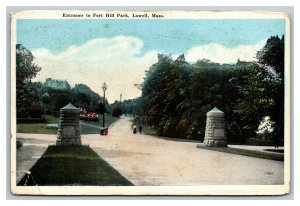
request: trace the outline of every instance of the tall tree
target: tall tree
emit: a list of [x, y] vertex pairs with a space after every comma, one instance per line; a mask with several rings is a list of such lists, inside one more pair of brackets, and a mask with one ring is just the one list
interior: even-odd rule
[[147, 71], [145, 80], [142, 89], [142, 101], [144, 104], [145, 119], [147, 123], [155, 127], [159, 136], [160, 135], [175, 137], [185, 137], [187, 128], [185, 119], [182, 119], [187, 106], [183, 103], [187, 95], [187, 89], [186, 85], [189, 85], [189, 80], [190, 64], [185, 61], [184, 55], [180, 55], [174, 62], [170, 56], [159, 54], [157, 63], [151, 66], [149, 71]]
[[143, 110], [145, 113], [145, 119], [147, 123], [159, 129], [158, 126], [162, 122], [163, 114], [164, 107], [163, 102], [165, 98], [164, 86], [166, 81], [166, 74], [170, 67], [172, 60], [170, 56], [161, 54], [158, 54], [158, 62], [154, 64], [150, 67], [149, 71], [146, 71], [146, 76], [142, 87], [143, 105], [144, 106]]
[[260, 65], [253, 63], [243, 63], [242, 66], [236, 76], [236, 81], [238, 85], [240, 96], [238, 100], [238, 103], [235, 108], [235, 113], [239, 115], [240, 123], [243, 129], [243, 136], [248, 138], [256, 135], [256, 131], [263, 117], [270, 115], [271, 109], [274, 104], [274, 100], [272, 92], [271, 92], [274, 88], [274, 80], [273, 76]]
[[274, 104], [270, 110], [270, 114], [269, 115], [274, 123], [274, 140], [276, 145], [279, 140], [284, 140], [284, 35], [281, 39], [277, 36], [271, 36], [267, 41], [265, 46], [257, 53], [257, 58], [260, 64], [262, 64], [267, 71], [274, 74], [275, 78], [274, 83], [274, 88], [270, 88], [274, 99]]
[[27, 49], [20, 44], [17, 44], [16, 47], [16, 95], [17, 117], [27, 117], [29, 114], [29, 109], [36, 101], [37, 92], [29, 86], [30, 83], [32, 78], [34, 78], [41, 69], [41, 68], [34, 64], [34, 57], [31, 52], [31, 51]]

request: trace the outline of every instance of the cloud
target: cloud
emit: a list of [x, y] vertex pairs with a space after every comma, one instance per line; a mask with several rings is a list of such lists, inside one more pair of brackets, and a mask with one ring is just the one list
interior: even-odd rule
[[214, 62], [221, 63], [235, 63], [239, 59], [242, 61], [251, 61], [255, 60], [256, 53], [263, 47], [266, 41], [267, 40], [262, 40], [253, 45], [239, 45], [235, 47], [230, 48], [219, 44], [213, 43], [208, 44], [194, 47], [188, 50], [185, 56], [186, 56], [187, 61], [191, 62], [195, 62], [200, 59], [208, 59]]
[[120, 94], [122, 93], [123, 99], [130, 99], [138, 96], [142, 93], [134, 86], [134, 83], [142, 83], [145, 72], [151, 65], [157, 61], [157, 51], [151, 51], [144, 54], [140, 53], [145, 43], [141, 39], [131, 36], [117, 36], [112, 38], [100, 38], [91, 40], [81, 45], [73, 45], [66, 50], [60, 53], [53, 53], [46, 49], [39, 49], [32, 51], [32, 52], [35, 57], [35, 63], [39, 65], [42, 69], [38, 74], [34, 81], [45, 81], [47, 77], [66, 80], [73, 86], [78, 83], [82, 83], [87, 85], [93, 90], [102, 96], [103, 92], [101, 88], [102, 83], [107, 82], [108, 88], [106, 94], [108, 101], [112, 102], [119, 99]]
[[[45, 79], [50, 77], [56, 79], [67, 80], [73, 87], [75, 84], [82, 83], [87, 85], [93, 90], [102, 96], [103, 92], [101, 88], [103, 82], [107, 82], [108, 88], [106, 94], [109, 103], [119, 99], [121, 92], [123, 99], [131, 99], [141, 95], [141, 91], [136, 88], [134, 84], [142, 82], [145, 75], [145, 70], [148, 70], [151, 65], [157, 62], [157, 55], [158, 51], [153, 50], [143, 54], [141, 51], [144, 46], [144, 42], [139, 38], [132, 36], [117, 36], [112, 38], [101, 38], [93, 39], [81, 45], [74, 45], [59, 53], [54, 53], [46, 49], [38, 49], [31, 51], [35, 57], [35, 63], [43, 69], [38, 74], [34, 81], [45, 81]], [[208, 59], [215, 62], [222, 63], [235, 63], [238, 59], [248, 61], [253, 61], [257, 51], [261, 49], [265, 43], [265, 39], [253, 45], [239, 45], [233, 48], [229, 48], [219, 44], [213, 43], [196, 46], [188, 50], [185, 54], [186, 60], [190, 62], [195, 62], [199, 59]], [[177, 59], [176, 55], [172, 55], [173, 59]]]

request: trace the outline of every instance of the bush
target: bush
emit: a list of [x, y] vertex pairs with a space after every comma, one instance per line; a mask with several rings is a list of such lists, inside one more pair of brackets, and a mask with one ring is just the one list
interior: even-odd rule
[[113, 117], [120, 117], [122, 115], [122, 111], [121, 108], [117, 107], [113, 109], [112, 114]]
[[242, 131], [238, 123], [234, 121], [230, 123], [227, 123], [226, 126], [226, 135], [229, 143], [230, 142], [235, 142], [244, 143], [245, 141], [245, 139], [242, 134]]
[[180, 138], [188, 138], [186, 137], [187, 135], [187, 129], [188, 129], [187, 127], [186, 120], [179, 120], [181, 121], [177, 124], [176, 129], [176, 136]]
[[46, 119], [43, 117], [41, 118], [17, 118], [17, 123], [46, 123]]
[[27, 118], [29, 115], [28, 109], [24, 108], [26, 107], [20, 107], [22, 108], [17, 108], [17, 118]]
[[43, 114], [43, 108], [39, 102], [35, 103], [33, 103], [33, 104], [29, 109], [29, 115], [33, 118], [40, 118]]
[[16, 145], [17, 149], [18, 149], [23, 146], [23, 143], [20, 141], [16, 141]]

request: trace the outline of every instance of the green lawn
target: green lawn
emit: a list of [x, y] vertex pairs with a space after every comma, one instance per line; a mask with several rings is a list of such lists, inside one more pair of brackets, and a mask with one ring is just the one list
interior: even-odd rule
[[267, 153], [258, 151], [241, 149], [236, 148], [222, 147], [210, 147], [197, 145], [198, 148], [210, 150], [221, 152], [229, 153], [234, 154], [247, 156], [259, 158], [273, 160], [280, 161], [284, 161], [284, 156], [281, 154], [271, 153]]
[[[57, 123], [59, 122], [59, 118], [48, 115], [45, 115], [46, 121], [47, 123], [36, 123], [17, 124], [17, 132], [20, 133], [26, 133], [47, 134], [56, 134], [57, 132], [57, 128], [53, 127], [47, 127], [48, 123]], [[82, 123], [81, 128], [82, 134], [88, 134], [99, 133], [100, 129], [101, 126], [102, 128], [102, 115], [100, 115], [99, 121], [95, 122], [91, 121], [81, 121]], [[110, 115], [106, 114], [105, 117], [105, 123], [108, 127], [109, 126], [113, 123], [119, 119]]]
[[45, 118], [47, 123], [58, 123], [59, 119], [59, 117], [55, 117], [50, 115], [44, 115]]
[[56, 134], [57, 132], [57, 128], [49, 127], [45, 126], [48, 124], [42, 123], [29, 123], [27, 124], [17, 124], [17, 132], [20, 133], [29, 133], [46, 134]]
[[60, 118], [48, 115], [44, 115], [45, 118], [47, 123], [25, 123], [17, 124], [17, 132], [20, 133], [29, 133], [46, 134], [56, 134], [57, 132], [57, 128], [51, 127], [47, 127], [47, 124], [50, 123], [58, 123], [59, 119]]
[[48, 147], [46, 151], [33, 167], [30, 169], [31, 175], [29, 179], [26, 174], [17, 185], [23, 186], [27, 180], [27, 186], [40, 185], [38, 186], [71, 185], [90, 185], [113, 186], [131, 186], [133, 184], [125, 178], [100, 157], [88, 146], [74, 146], [62, 147], [53, 145]]

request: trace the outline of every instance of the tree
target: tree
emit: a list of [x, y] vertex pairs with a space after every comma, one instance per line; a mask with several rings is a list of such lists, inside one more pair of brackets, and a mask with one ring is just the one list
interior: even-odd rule
[[188, 110], [184, 113], [185, 117], [188, 121], [187, 123], [189, 126], [188, 132], [189, 138], [198, 139], [203, 140], [204, 136], [206, 121], [206, 113], [214, 107], [221, 109], [226, 115], [226, 134], [233, 140], [239, 141], [241, 136], [237, 132], [233, 132], [230, 128], [234, 126], [238, 129], [236, 122], [239, 122], [233, 111], [239, 97], [238, 93], [238, 89], [235, 81], [237, 72], [235, 65], [219, 64], [202, 58], [192, 65], [190, 76], [190, 84], [188, 85], [189, 97], [184, 104], [188, 105]]
[[247, 138], [252, 137], [256, 135], [256, 131], [261, 121], [264, 117], [269, 115], [271, 111], [271, 107], [274, 105], [274, 101], [272, 91], [274, 88], [274, 80], [271, 74], [269, 73], [261, 66], [255, 63], [245, 63], [237, 75], [237, 83], [239, 88], [240, 96], [238, 100], [237, 104], [235, 108], [235, 113], [239, 115], [240, 123], [242, 126], [243, 131], [243, 135]]
[[134, 114], [135, 110], [136, 99], [132, 99], [128, 100], [125, 100], [123, 101], [121, 106], [122, 110], [123, 113], [126, 114]]
[[266, 44], [257, 54], [258, 62], [245, 62], [238, 60], [236, 64], [220, 64], [204, 59], [199, 60], [194, 64], [190, 64], [185, 61], [184, 55], [179, 56], [175, 61], [168, 55], [159, 54], [157, 63], [153, 64], [146, 73], [142, 87], [142, 96], [139, 101], [134, 101], [134, 108], [139, 108], [138, 106], [142, 105], [141, 116], [143, 121], [156, 129], [158, 135], [186, 138], [199, 139], [203, 139], [205, 130], [206, 120], [206, 113], [215, 106], [221, 109], [226, 115], [225, 121], [226, 129], [226, 133], [230, 142], [243, 142], [247, 138], [254, 137], [262, 119], [269, 115], [274, 129], [273, 135], [278, 138], [283, 137], [283, 115], [284, 87], [283, 83], [284, 73], [284, 38], [270, 37]]
[[35, 84], [37, 88], [37, 86], [41, 87], [39, 94], [39, 97], [42, 103], [43, 103], [44, 111], [47, 114], [51, 114], [58, 117], [60, 109], [72, 101], [71, 88], [69, 84], [66, 80], [62, 80], [50, 78], [47, 78], [44, 83]]
[[263, 65], [265, 70], [274, 75], [274, 87], [269, 89], [272, 94], [274, 99], [274, 103], [270, 109], [270, 113], [269, 115], [271, 119], [274, 123], [273, 128], [274, 126], [274, 132], [273, 132], [275, 144], [277, 144], [279, 140], [284, 140], [284, 35], [281, 39], [277, 36], [271, 36], [267, 41], [265, 46], [257, 53], [257, 58], [259, 63]]
[[51, 90], [50, 97], [51, 95], [51, 113], [55, 116], [59, 116], [60, 109], [66, 105], [71, 102], [72, 98], [70, 91], [66, 90]]
[[122, 115], [122, 111], [120, 107], [115, 107], [114, 109], [113, 107], [112, 116], [115, 117], [120, 117]]
[[43, 104], [49, 104], [51, 99], [51, 98], [48, 92], [45, 92], [41, 97], [41, 102], [42, 100]]
[[256, 56], [260, 64], [271, 67], [276, 73], [281, 80], [283, 80], [284, 74], [284, 37], [283, 35], [281, 39], [277, 36], [271, 36], [267, 41], [264, 47], [259, 51], [258, 51]]
[[240, 119], [243, 126], [243, 134], [247, 136], [256, 136], [255, 131], [257, 130], [261, 120], [268, 116], [273, 124], [273, 130], [272, 134], [276, 145], [281, 140], [283, 140], [284, 132], [284, 37], [281, 38], [272, 36], [267, 41], [265, 45], [257, 54], [258, 63], [242, 63], [242, 65], [236, 65], [240, 67], [239, 73], [237, 75], [237, 80], [241, 97], [239, 99], [235, 112], [240, 115]]
[[90, 111], [96, 111], [100, 113], [103, 113], [103, 105], [103, 98], [99, 98], [101, 97], [96, 93], [90, 89], [91, 88], [84, 84], [76, 84], [74, 88], [71, 89], [72, 98], [74, 105], [85, 108]]
[[[142, 87], [142, 103], [143, 107], [141, 111], [144, 112], [144, 118], [147, 123], [156, 128], [158, 135], [168, 136], [172, 137], [185, 136], [187, 128], [182, 125], [184, 121], [180, 122], [186, 108], [184, 101], [187, 95], [186, 92], [186, 85], [189, 85], [189, 80], [190, 64], [185, 61], [184, 55], [180, 55], [175, 61], [168, 55], [158, 54], [158, 62], [150, 67], [149, 71], [146, 72], [146, 77]], [[139, 103], [135, 108], [139, 108]]]
[[57, 79], [47, 78], [45, 82], [43, 84], [44, 89], [49, 89], [66, 90], [70, 90], [71, 88], [71, 87], [67, 81], [68, 80], [61, 80]]
[[36, 95], [36, 91], [28, 86], [31, 82], [31, 79], [34, 78], [41, 69], [40, 67], [33, 63], [34, 57], [31, 52], [31, 51], [27, 49], [20, 44], [17, 44], [16, 47], [16, 99], [17, 113], [17, 117], [27, 117], [29, 114], [29, 110], [30, 106], [34, 103], [37, 103]]
[[164, 106], [165, 95], [164, 87], [166, 83], [167, 79], [166, 78], [166, 74], [170, 68], [171, 61], [173, 61], [169, 55], [158, 54], [158, 62], [152, 65], [149, 69], [149, 71], [146, 71], [146, 76], [144, 82], [142, 86], [142, 94], [143, 98], [142, 101], [145, 120], [148, 124], [157, 128], [158, 133], [162, 133], [161, 128], [164, 126], [158, 126], [162, 122]]

